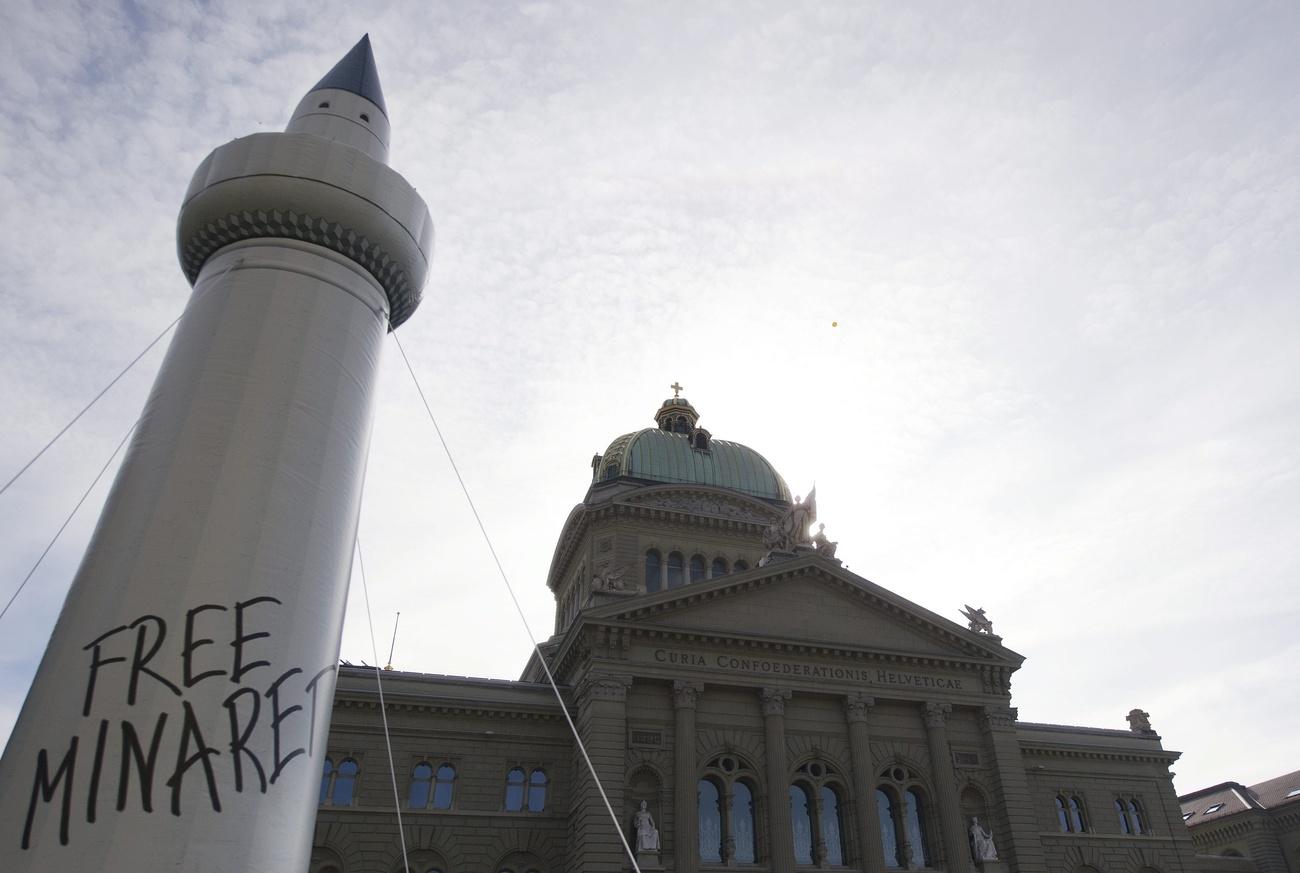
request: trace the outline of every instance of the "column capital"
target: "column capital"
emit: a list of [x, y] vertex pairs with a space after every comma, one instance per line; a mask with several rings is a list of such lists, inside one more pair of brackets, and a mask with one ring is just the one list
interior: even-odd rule
[[675, 709], [695, 709], [699, 696], [703, 691], [703, 684], [697, 681], [679, 680], [674, 680], [672, 687], [673, 704]]
[[860, 692], [846, 696], [844, 700], [844, 706], [847, 722], [866, 722], [869, 709], [875, 705], [875, 698]]
[[792, 693], [790, 689], [765, 687], [761, 689], [760, 696], [763, 706], [763, 711], [765, 716], [783, 715], [786, 701], [790, 699]]
[[951, 713], [952, 709], [952, 705], [948, 703], [931, 701], [925, 703], [925, 710], [924, 717], [926, 726], [930, 728], [941, 728], [945, 726], [947, 715]]
[[1018, 717], [1018, 708], [1001, 705], [984, 705], [982, 712], [982, 724], [985, 730], [1013, 727]]

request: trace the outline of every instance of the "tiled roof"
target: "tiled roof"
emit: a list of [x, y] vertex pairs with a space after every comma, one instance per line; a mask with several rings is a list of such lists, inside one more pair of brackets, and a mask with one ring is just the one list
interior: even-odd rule
[[1296, 771], [1248, 787], [1236, 782], [1227, 782], [1205, 788], [1180, 797], [1180, 804], [1188, 826], [1193, 827], [1219, 820], [1251, 809], [1266, 810], [1293, 803], [1300, 803], [1300, 771]]

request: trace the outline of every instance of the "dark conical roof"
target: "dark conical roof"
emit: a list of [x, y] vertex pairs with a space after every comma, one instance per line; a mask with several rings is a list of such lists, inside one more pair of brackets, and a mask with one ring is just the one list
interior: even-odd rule
[[335, 89], [346, 91], [356, 94], [372, 102], [387, 116], [387, 111], [368, 34], [366, 34], [315, 86], [312, 90]]

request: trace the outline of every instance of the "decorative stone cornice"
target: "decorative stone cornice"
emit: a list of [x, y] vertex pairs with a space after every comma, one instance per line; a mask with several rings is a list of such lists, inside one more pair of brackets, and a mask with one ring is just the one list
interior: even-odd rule
[[696, 708], [699, 696], [703, 691], [703, 684], [700, 682], [684, 680], [674, 680], [672, 687], [672, 692], [674, 708], [679, 709], [687, 708], [692, 709]]
[[982, 724], [985, 730], [1003, 729], [1013, 727], [1018, 717], [1018, 710], [1014, 707], [999, 705], [985, 705], [982, 711]]
[[857, 693], [845, 697], [844, 706], [846, 718], [849, 723], [862, 722], [867, 721], [869, 709], [875, 705], [875, 698], [863, 693]]
[[789, 689], [765, 687], [760, 690], [760, 698], [762, 702], [764, 715], [769, 716], [783, 715], [785, 710], [785, 702], [791, 698], [793, 692]]
[[925, 704], [924, 720], [927, 728], [945, 728], [947, 715], [951, 713], [953, 707], [949, 703], [930, 701]]
[[620, 674], [592, 674], [584, 678], [577, 686], [577, 696], [580, 701], [601, 701], [622, 702], [626, 699], [627, 691], [633, 680], [630, 675]]

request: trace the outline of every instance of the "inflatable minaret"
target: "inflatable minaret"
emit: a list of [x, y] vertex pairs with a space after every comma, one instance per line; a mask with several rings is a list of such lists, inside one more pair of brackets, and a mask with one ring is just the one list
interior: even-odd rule
[[300, 873], [307, 870], [367, 455], [378, 361], [385, 333], [407, 319], [418, 305], [431, 251], [432, 225], [425, 202], [388, 164], [389, 121], [368, 37], [361, 40], [299, 103], [284, 133], [258, 133], [218, 147], [198, 166], [177, 222], [179, 258], [193, 290], [0, 765], [0, 866], [8, 872], [87, 869], [108, 873]]

